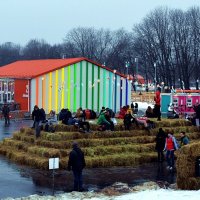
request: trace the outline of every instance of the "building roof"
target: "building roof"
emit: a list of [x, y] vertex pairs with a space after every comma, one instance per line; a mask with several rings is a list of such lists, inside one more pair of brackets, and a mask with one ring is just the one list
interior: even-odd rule
[[[78, 58], [58, 59], [54, 59], [34, 60], [27, 60], [17, 61], [7, 65], [0, 67], [0, 77], [3, 78], [23, 78], [30, 79], [56, 70], [79, 62], [84, 60], [94, 64], [108, 70], [112, 72], [115, 71], [111, 69], [94, 62], [86, 58], [82, 57]], [[127, 77], [117, 72], [115, 73], [123, 77]]]

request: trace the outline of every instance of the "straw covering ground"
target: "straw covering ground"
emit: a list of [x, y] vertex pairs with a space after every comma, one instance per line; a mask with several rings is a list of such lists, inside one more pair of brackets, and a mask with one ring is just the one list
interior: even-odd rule
[[[60, 169], [66, 169], [69, 154], [73, 140], [77, 141], [79, 145], [85, 154], [87, 168], [121, 166], [134, 166], [143, 163], [151, 162], [157, 160], [157, 154], [155, 151], [155, 136], [161, 126], [165, 130], [173, 131], [175, 135], [178, 139], [180, 131], [185, 131], [192, 142], [188, 149], [184, 147], [178, 155], [180, 155], [177, 163], [178, 179], [178, 183], [184, 179], [185, 173], [192, 177], [193, 177], [193, 170], [188, 170], [194, 165], [193, 160], [190, 164], [188, 169], [186, 166], [187, 171], [183, 173], [184, 165], [182, 165], [194, 157], [200, 154], [200, 148], [197, 152], [197, 145], [200, 138], [200, 134], [194, 126], [193, 126], [187, 121], [180, 119], [168, 120], [170, 119], [163, 119], [160, 123], [155, 120], [156, 128], [149, 131], [145, 130], [143, 127], [135, 127], [130, 131], [124, 131], [122, 123], [120, 123], [115, 127], [115, 131], [111, 132], [101, 132], [97, 131], [97, 125], [93, 124], [91, 125], [92, 133], [80, 133], [72, 126], [60, 125], [62, 124], [56, 125], [56, 133], [49, 133], [42, 131], [40, 139], [35, 139], [34, 130], [30, 128], [21, 128], [19, 132], [14, 133], [12, 138], [5, 138], [0, 144], [0, 154], [4, 155], [11, 160], [17, 163], [30, 166], [41, 169], [48, 170], [48, 162], [49, 158], [56, 157], [60, 157]], [[187, 187], [180, 184], [180, 188]], [[195, 154], [190, 152], [194, 150]], [[193, 178], [189, 181], [192, 182]], [[185, 155], [186, 153], [190, 155]]]

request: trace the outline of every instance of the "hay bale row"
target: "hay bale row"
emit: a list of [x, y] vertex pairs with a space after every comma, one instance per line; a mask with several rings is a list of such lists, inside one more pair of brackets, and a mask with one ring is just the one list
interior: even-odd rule
[[[101, 167], [120, 166], [131, 166], [146, 162], [151, 162], [156, 160], [156, 153], [137, 153], [137, 154], [133, 152], [124, 152], [122, 153], [117, 153], [112, 155], [100, 156], [91, 157], [86, 155], [85, 160], [86, 158], [87, 168]], [[22, 165], [27, 165], [35, 167], [41, 169], [48, 169], [48, 157], [42, 157], [39, 155], [34, 154], [33, 152], [29, 152], [27, 153], [20, 150], [16, 151], [16, 150], [12, 148], [8, 148], [6, 154], [7, 157], [11, 160]], [[60, 169], [66, 169], [68, 158], [68, 156], [60, 158]]]
[[[73, 140], [77, 139], [88, 138], [92, 139], [97, 138], [107, 138], [124, 137], [143, 136], [155, 136], [157, 133], [159, 128], [155, 128], [150, 131], [140, 130], [122, 131], [102, 132], [96, 131], [98, 132], [86, 133], [85, 134], [78, 132], [57, 132], [52, 134], [43, 132], [42, 137], [44, 139], [55, 141], [73, 139]], [[179, 133], [182, 131], [186, 131], [184, 132], [189, 133], [197, 131], [197, 128], [194, 126], [190, 126], [186, 127], [178, 126], [180, 127], [171, 128], [173, 127], [167, 128], [168, 130], [173, 132], [174, 133]]]
[[[106, 146], [102, 146], [92, 147], [82, 148], [83, 152], [84, 152], [85, 156], [94, 157], [99, 156], [103, 156], [110, 155], [119, 154], [123, 152], [126, 153], [139, 153], [150, 152], [154, 151], [155, 147], [155, 144], [153, 143], [149, 144], [139, 145], [128, 145]], [[47, 148], [36, 146], [34, 147], [29, 147], [27, 151], [29, 153], [35, 154], [42, 157], [48, 157], [46, 158], [53, 157], [60, 157], [68, 156], [71, 149], [61, 149]]]
[[[137, 136], [139, 137], [125, 138], [108, 138], [102, 139], [104, 138], [96, 139], [80, 139], [76, 140], [81, 148], [88, 147], [104, 146], [115, 145], [126, 145], [131, 144], [142, 143], [140, 144], [152, 143], [155, 141], [155, 137], [151, 136]], [[38, 145], [52, 148], [56, 148], [67, 149], [71, 148], [71, 143], [72, 145], [73, 140], [61, 141], [62, 142], [55, 141], [41, 140], [37, 140], [36, 143], [36, 145]]]
[[178, 188], [182, 189], [186, 189], [190, 190], [195, 189], [200, 189], [200, 177], [196, 177], [195, 170], [195, 166], [196, 158], [200, 156], [200, 141], [196, 142], [194, 142], [181, 148], [178, 153], [177, 156], [176, 166], [177, 168], [177, 182]]
[[[150, 135], [155, 136], [157, 133], [159, 128], [154, 128], [156, 129], [152, 129], [150, 132], [143, 130], [139, 130], [137, 129], [129, 131], [120, 131], [106, 132], [93, 131], [92, 133], [88, 133], [84, 134], [79, 132], [59, 132], [53, 133], [53, 134], [42, 131], [41, 138], [44, 139], [55, 141], [66, 140], [71, 139], [75, 140], [76, 139], [89, 138], [93, 139], [94, 138], [104, 138], [123, 137], [129, 137], [147, 135], [151, 136]], [[178, 126], [174, 127], [165, 127], [162, 129], [175, 133], [179, 133], [182, 131], [186, 131], [184, 132], [189, 133], [197, 131], [197, 128], [194, 126]], [[29, 128], [25, 130], [23, 129], [21, 129], [19, 133], [15, 133], [13, 137], [20, 140], [22, 134], [23, 135], [34, 136], [34, 130]]]
[[11, 150], [7, 152], [6, 157], [18, 164], [31, 166], [39, 169], [43, 169], [47, 170], [48, 169], [48, 165], [49, 163], [48, 158], [45, 158], [33, 155], [33, 153], [31, 156], [24, 152], [20, 151], [11, 151]]
[[183, 119], [162, 119], [161, 121], [157, 121], [157, 119], [152, 119], [151, 118], [152, 122], [153, 120], [156, 126], [156, 127], [160, 128], [158, 127], [170, 127], [185, 126], [191, 126], [191, 122], [187, 120]]
[[[93, 157], [98, 156], [111, 155], [123, 152], [128, 152], [126, 153], [133, 152], [137, 153], [146, 152], [150, 152], [154, 151], [155, 147], [155, 143], [150, 143], [148, 144], [136, 144], [120, 145], [98, 146], [88, 147], [84, 148], [84, 146], [82, 149], [86, 156], [90, 156]], [[7, 139], [3, 141], [3, 144], [2, 149], [7, 149], [7, 147], [12, 146], [12, 152], [15, 148], [17, 150], [15, 151], [22, 150], [27, 153], [30, 154], [35, 154], [42, 157], [48, 157], [46, 158], [53, 157], [59, 157], [68, 156], [70, 151], [71, 151], [71, 147], [67, 149], [55, 148], [51, 148], [37, 145], [33, 146], [28, 146], [30, 145], [24, 142], [18, 141], [16, 141], [11, 139]]]
[[[155, 141], [155, 137], [153, 136], [137, 136], [133, 137], [126, 137], [106, 138], [96, 138], [92, 139], [88, 138], [78, 139], [76, 140], [79, 144], [81, 147], [85, 147], [103, 145], [105, 146], [109, 145], [122, 144], [141, 143], [151, 143]], [[30, 143], [30, 145], [38, 145], [53, 148], [62, 148], [64, 149], [71, 148], [71, 145], [74, 140], [65, 140], [67, 141], [62, 140], [56, 141], [57, 140], [52, 140], [52, 137], [54, 137], [54, 133], [49, 133], [50, 136], [51, 134], [50, 138], [44, 139], [43, 140], [43, 136], [42, 136], [36, 140], [35, 137], [36, 136], [27, 136], [24, 134], [16, 134], [13, 136], [13, 140], [18, 140]]]
[[[155, 153], [137, 153], [139, 154], [131, 153], [120, 153], [122, 154], [117, 154], [104, 156], [88, 157], [87, 156], [85, 157], [87, 166], [87, 168], [93, 168], [104, 167], [123, 166], [135, 166], [142, 163], [146, 163], [156, 161], [157, 157], [157, 154]], [[67, 158], [63, 160], [66, 166], [66, 160], [68, 160], [68, 158]], [[60, 159], [62, 160], [64, 159]], [[62, 164], [62, 161], [61, 162]]]
[[[166, 119], [161, 119], [163, 120], [158, 122], [157, 119], [153, 118], [154, 119], [150, 119], [155, 122], [156, 127], [169, 127], [186, 126], [190, 126], [191, 124], [191, 122], [183, 119], [172, 119], [174, 120]], [[60, 123], [54, 126], [57, 133], [58, 132], [77, 132], [78, 130], [76, 126], [71, 126]], [[124, 131], [123, 120], [117, 119], [118, 124], [116, 125], [115, 126], [115, 131]], [[96, 123], [97, 120], [91, 120], [90, 123], [91, 130], [96, 131], [97, 131], [99, 126]], [[131, 128], [131, 129], [138, 130], [142, 129], [142, 126], [137, 127], [133, 125]]]
[[[60, 132], [58, 131], [65, 132], [77, 132], [78, 130], [79, 129], [75, 126], [71, 125], [58, 124], [54, 126], [56, 132]], [[118, 131], [123, 131], [124, 129], [123, 124], [121, 123], [116, 125], [115, 126], [115, 130]], [[90, 123], [90, 126], [91, 130], [96, 131], [97, 131], [99, 127], [97, 124], [93, 124], [96, 123], [95, 121], [94, 123]]]
[[7, 138], [3, 140], [1, 144], [3, 145], [1, 146], [10, 146], [19, 150], [22, 150], [27, 151], [28, 147], [30, 146], [29, 143], [24, 142], [19, 140], [14, 140], [10, 138]]

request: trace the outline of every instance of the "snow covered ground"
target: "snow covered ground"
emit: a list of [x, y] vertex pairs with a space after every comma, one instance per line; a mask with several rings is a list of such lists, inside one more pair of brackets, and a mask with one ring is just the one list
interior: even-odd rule
[[[28, 197], [20, 198], [15, 199], [18, 200], [23, 200], [27, 199], [32, 200], [170, 200], [199, 200], [200, 196], [200, 190], [196, 191], [183, 191], [179, 190], [163, 189], [159, 189], [157, 190], [148, 190], [137, 192], [125, 194], [118, 196], [106, 196], [99, 193], [94, 193], [90, 192], [82, 193], [74, 192], [62, 194], [52, 197], [54, 196], [43, 196], [33, 195]], [[5, 200], [12, 200], [12, 198], [8, 198]]]
[[154, 104], [153, 104], [146, 102], [133, 102], [138, 104], [138, 115], [140, 116], [144, 115], [146, 111], [148, 106], [151, 106], [151, 108], [154, 108]]

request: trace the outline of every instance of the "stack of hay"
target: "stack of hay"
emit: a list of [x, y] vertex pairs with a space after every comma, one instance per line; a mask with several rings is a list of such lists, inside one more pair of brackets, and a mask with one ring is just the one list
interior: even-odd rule
[[181, 148], [177, 156], [177, 160], [176, 164], [177, 170], [177, 184], [178, 188], [183, 189], [191, 190], [195, 190], [200, 189], [200, 177], [196, 176], [196, 161], [199, 156], [200, 158], [200, 141], [195, 141], [197, 142], [192, 143]]

